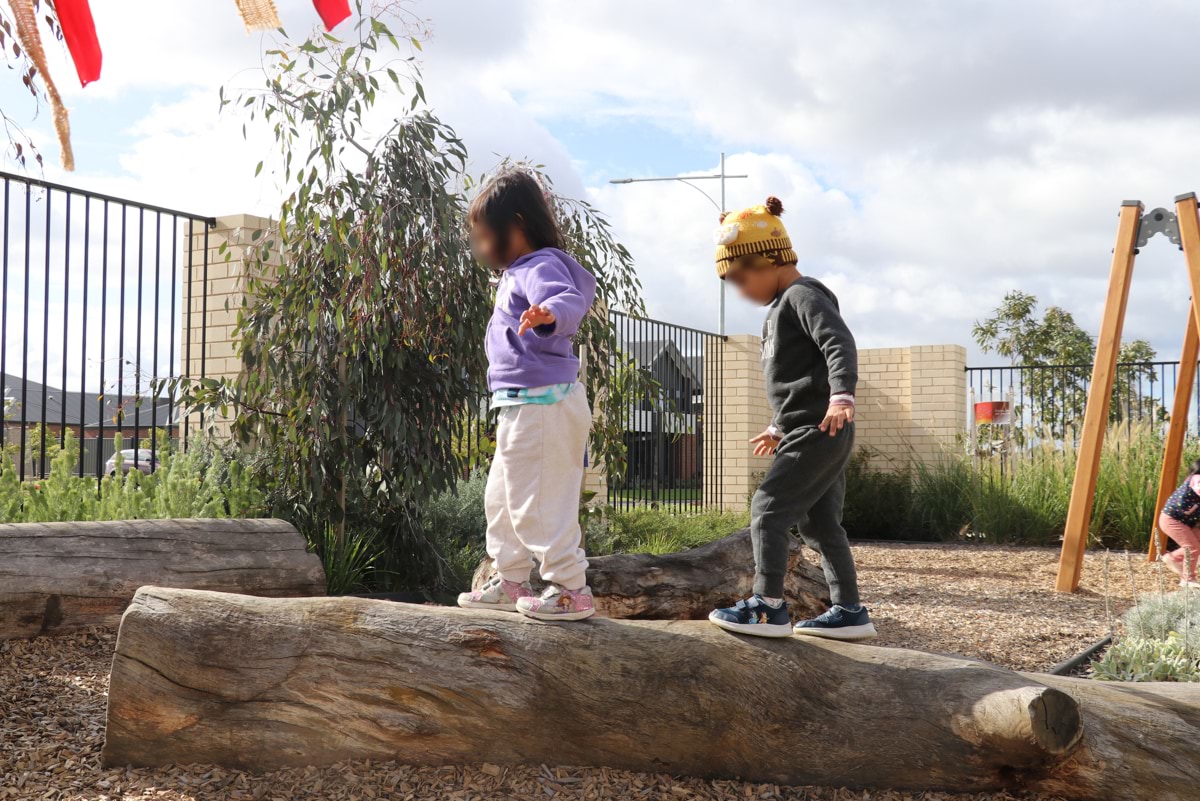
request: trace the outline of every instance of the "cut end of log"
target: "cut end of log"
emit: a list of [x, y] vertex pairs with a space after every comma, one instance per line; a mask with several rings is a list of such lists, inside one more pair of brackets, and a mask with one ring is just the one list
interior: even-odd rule
[[1074, 749], [1083, 736], [1083, 723], [1079, 706], [1075, 699], [1060, 690], [1049, 688], [1038, 691], [1035, 699], [1030, 702], [1027, 708], [1030, 716], [1031, 731], [1034, 739], [1044, 752], [1055, 756], [1067, 753]]
[[999, 750], [1009, 755], [1007, 770], [1020, 771], [1039, 767], [1053, 761], [1074, 749], [1083, 737], [1083, 723], [1078, 704], [1071, 696], [1059, 690], [1044, 686], [1029, 686], [995, 691], [977, 701], [968, 720], [959, 721], [957, 729], [964, 738], [980, 746]]

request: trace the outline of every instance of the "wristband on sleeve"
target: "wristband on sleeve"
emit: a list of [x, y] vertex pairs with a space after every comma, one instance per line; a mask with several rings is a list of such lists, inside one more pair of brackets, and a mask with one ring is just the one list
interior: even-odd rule
[[835, 406], [839, 405], [846, 406], [856, 406], [854, 394], [844, 393], [839, 393], [837, 394], [833, 394], [830, 399], [830, 406]]
[[776, 440], [781, 440], [781, 435], [780, 431], [776, 425], [772, 424], [767, 429], [766, 433], [772, 438]]

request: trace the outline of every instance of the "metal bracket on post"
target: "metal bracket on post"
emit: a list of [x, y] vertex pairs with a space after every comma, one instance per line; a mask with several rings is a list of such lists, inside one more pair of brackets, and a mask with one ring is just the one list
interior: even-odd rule
[[1159, 207], [1145, 213], [1141, 216], [1136, 243], [1136, 247], [1139, 249], [1145, 246], [1151, 238], [1157, 234], [1164, 234], [1171, 243], [1179, 247], [1181, 242], [1176, 214], [1164, 208]]

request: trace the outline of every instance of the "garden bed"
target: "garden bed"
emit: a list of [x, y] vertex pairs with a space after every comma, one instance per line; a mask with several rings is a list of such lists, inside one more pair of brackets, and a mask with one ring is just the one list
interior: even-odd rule
[[[6, 776], [0, 799], [19, 798], [191, 801], [195, 799], [315, 799], [390, 798], [423, 801], [438, 799], [750, 799], [921, 801], [1009, 800], [1007, 793], [974, 795], [856, 792], [708, 781], [595, 769], [511, 768], [483, 765], [449, 769], [415, 768], [389, 763], [348, 763], [324, 769], [287, 770], [258, 775], [194, 765], [164, 770], [99, 768], [107, 687], [115, 632], [99, 630], [60, 638], [0, 643], [0, 775]], [[1069, 596], [1052, 592], [1057, 551], [984, 546], [858, 545], [855, 550], [860, 563], [864, 593], [881, 631], [880, 644], [959, 653], [1022, 669], [1044, 670], [1106, 635], [1101, 554], [1088, 553], [1080, 594]], [[1110, 584], [1114, 615], [1127, 607], [1132, 596], [1125, 559], [1111, 557]], [[1156, 573], [1133, 557], [1139, 592], [1157, 590]]]

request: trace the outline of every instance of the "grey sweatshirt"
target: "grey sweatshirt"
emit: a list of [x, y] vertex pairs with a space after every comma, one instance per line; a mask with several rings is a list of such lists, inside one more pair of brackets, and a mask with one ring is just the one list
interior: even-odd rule
[[763, 327], [762, 360], [770, 404], [775, 413], [773, 424], [782, 436], [798, 428], [815, 426], [822, 422], [832, 394], [855, 394], [857, 381], [857, 350], [853, 336], [842, 318], [835, 295], [819, 281], [810, 277], [801, 277], [787, 288], [771, 305]]

